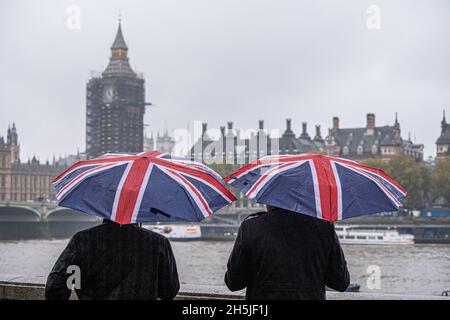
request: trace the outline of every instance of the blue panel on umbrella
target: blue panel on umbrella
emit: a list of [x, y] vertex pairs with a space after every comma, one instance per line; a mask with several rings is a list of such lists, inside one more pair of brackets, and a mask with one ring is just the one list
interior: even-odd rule
[[378, 181], [379, 182], [387, 189], [400, 201], [404, 199], [404, 197], [403, 195], [395, 186], [374, 174], [370, 172], [366, 172], [366, 174], [367, 174]]
[[349, 218], [368, 214], [397, 211], [397, 209], [394, 205], [379, 187], [371, 180], [357, 173], [338, 164], [336, 165], [342, 188], [342, 196], [343, 218]]
[[[187, 191], [173, 179], [167, 175], [156, 166], [154, 166], [151, 173], [146, 189], [144, 193], [138, 217], [138, 221], [149, 222], [189, 221], [201, 221], [204, 217], [197, 206], [193, 205], [194, 201]], [[151, 212], [151, 208], [155, 208], [157, 212]], [[157, 213], [159, 210], [162, 213]]]
[[271, 179], [260, 191], [256, 199], [255, 200], [259, 203], [267, 204], [292, 211], [297, 212], [316, 217], [317, 215], [315, 204], [314, 188], [311, 169], [308, 162], [307, 162], [300, 166], [283, 172], [279, 175]]
[[102, 172], [85, 180], [65, 197], [59, 204], [62, 206], [78, 210], [94, 215], [99, 215], [105, 218], [110, 219], [115, 196], [120, 180], [126, 168], [126, 164], [125, 164]]
[[207, 201], [211, 210], [216, 211], [221, 208], [227, 205], [228, 205], [228, 201], [226, 201], [224, 197], [223, 197], [206, 184], [195, 179], [187, 176], [183, 176], [191, 183], [200, 191], [203, 196]]

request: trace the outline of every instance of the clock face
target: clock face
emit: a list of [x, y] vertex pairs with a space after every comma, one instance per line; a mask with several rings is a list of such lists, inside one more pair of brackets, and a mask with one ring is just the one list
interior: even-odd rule
[[113, 90], [112, 86], [108, 86], [104, 88], [103, 97], [104, 102], [106, 103], [110, 103], [112, 102], [114, 93]]

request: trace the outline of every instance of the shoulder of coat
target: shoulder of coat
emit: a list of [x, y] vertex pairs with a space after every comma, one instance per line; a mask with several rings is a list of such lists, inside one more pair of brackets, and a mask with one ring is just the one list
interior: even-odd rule
[[256, 212], [258, 213], [254, 213], [247, 216], [243, 221], [245, 221], [258, 217], [267, 213], [268, 212]]

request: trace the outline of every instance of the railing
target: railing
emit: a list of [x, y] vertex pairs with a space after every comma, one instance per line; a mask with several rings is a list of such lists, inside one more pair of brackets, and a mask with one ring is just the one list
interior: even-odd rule
[[[244, 291], [234, 292], [230, 292], [226, 287], [220, 286], [188, 285], [182, 285], [176, 299], [183, 300], [239, 300], [244, 299]], [[45, 296], [45, 286], [42, 284], [13, 282], [9, 281], [0, 281], [0, 300], [42, 300]], [[341, 293], [331, 291], [327, 293], [327, 299], [332, 300], [450, 300], [450, 297], [426, 295], [406, 295], [394, 294], [372, 293], [357, 293], [349, 292]], [[74, 292], [70, 299], [77, 299]]]

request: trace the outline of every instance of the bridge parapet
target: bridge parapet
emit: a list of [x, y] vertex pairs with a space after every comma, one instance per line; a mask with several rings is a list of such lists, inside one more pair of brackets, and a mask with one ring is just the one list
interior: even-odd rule
[[5, 211], [8, 209], [1, 209], [4, 208], [18, 208], [31, 211], [38, 215], [40, 220], [44, 220], [49, 210], [59, 207], [56, 203], [50, 203], [30, 201], [0, 201], [0, 211]]
[[[61, 212], [67, 216], [65, 220], [70, 220], [70, 218], [77, 217], [76, 221], [77, 220], [93, 220], [86, 215], [85, 219], [79, 218], [80, 214], [79, 212], [74, 210], [61, 207], [56, 204], [57, 203], [52, 202], [46, 203], [48, 202], [22, 201], [0, 201], [0, 221], [2, 213], [5, 215], [9, 213], [8, 208], [13, 209], [16, 215], [19, 210], [23, 213], [27, 211], [34, 214], [39, 217], [39, 221], [46, 221], [49, 216], [53, 214]], [[9, 214], [10, 218], [14, 216]]]

